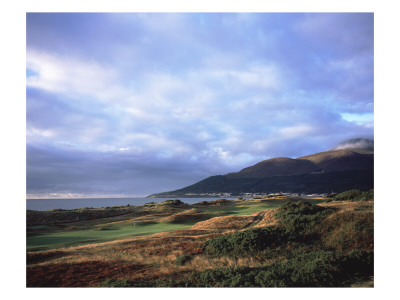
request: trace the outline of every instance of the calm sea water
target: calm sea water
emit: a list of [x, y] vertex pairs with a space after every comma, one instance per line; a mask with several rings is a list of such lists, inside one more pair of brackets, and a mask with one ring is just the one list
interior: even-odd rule
[[[73, 199], [26, 199], [26, 205], [27, 209], [43, 211], [53, 209], [72, 209], [89, 207], [96, 208], [106, 207], [113, 206], [136, 205], [142, 205], [146, 203], [153, 202], [162, 202], [171, 199], [176, 199], [174, 198], [75, 198]], [[209, 201], [218, 199], [222, 198], [181, 198], [180, 200], [185, 203], [190, 204], [197, 203], [203, 201]], [[235, 199], [233, 198], [225, 198], [228, 199]]]

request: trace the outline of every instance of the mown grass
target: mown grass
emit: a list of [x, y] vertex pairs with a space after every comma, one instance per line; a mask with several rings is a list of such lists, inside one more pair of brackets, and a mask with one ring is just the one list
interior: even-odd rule
[[[27, 251], [43, 250], [82, 245], [92, 243], [96, 243], [137, 236], [149, 235], [157, 233], [189, 228], [199, 221], [211, 218], [216, 216], [245, 215], [251, 214], [259, 211], [279, 207], [285, 200], [277, 199], [266, 201], [244, 201], [236, 203], [218, 206], [202, 206], [194, 205], [192, 206], [169, 202], [142, 206], [146, 210], [138, 215], [131, 214], [140, 210], [134, 207], [112, 207], [110, 214], [105, 209], [101, 209], [101, 213], [94, 209], [95, 215], [102, 217], [99, 219], [94, 219], [89, 213], [91, 209], [79, 210], [84, 211], [85, 217], [72, 223], [67, 223], [52, 225], [36, 225], [28, 226]], [[49, 212], [52, 221], [57, 216], [62, 216], [64, 212], [67, 220], [69, 216], [78, 213], [65, 210], [56, 210], [53, 212]], [[198, 214], [190, 216], [194, 206]], [[42, 220], [46, 214], [40, 213], [40, 220]], [[166, 215], [172, 217], [168, 223]], [[185, 218], [185, 212], [189, 213]], [[35, 232], [36, 229], [42, 229]], [[117, 214], [110, 218], [113, 214]], [[146, 216], [145, 220], [142, 216]], [[123, 214], [124, 211], [128, 213]]]
[[189, 222], [182, 223], [158, 223], [142, 224], [138, 223], [133, 226], [132, 224], [120, 225], [113, 225], [97, 227], [91, 229], [83, 230], [59, 231], [42, 235], [39, 235], [27, 237], [27, 250], [30, 251], [52, 249], [71, 246], [75, 246], [92, 243], [97, 243], [130, 237], [148, 235], [161, 232], [166, 232], [176, 230], [189, 228], [196, 222]]
[[[208, 207], [204, 208], [204, 211], [215, 216], [236, 216], [247, 215], [255, 213], [263, 210], [279, 208], [283, 203], [293, 200], [292, 198], [283, 198], [277, 199], [253, 199], [240, 201], [232, 205], [222, 206]], [[311, 199], [307, 201], [313, 204], [321, 203], [327, 201], [323, 199]]]

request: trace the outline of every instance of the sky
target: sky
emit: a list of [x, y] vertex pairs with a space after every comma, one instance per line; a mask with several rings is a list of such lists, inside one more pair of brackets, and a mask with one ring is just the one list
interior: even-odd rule
[[26, 13], [26, 185], [28, 198], [89, 197], [138, 197], [185, 187], [209, 176], [238, 171], [265, 159], [281, 156], [295, 158], [331, 149], [348, 138], [374, 138], [374, 14], [368, 13], [101, 13]]

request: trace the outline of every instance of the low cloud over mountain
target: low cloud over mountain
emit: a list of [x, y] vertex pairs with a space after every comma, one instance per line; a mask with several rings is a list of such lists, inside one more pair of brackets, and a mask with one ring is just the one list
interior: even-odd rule
[[372, 151], [374, 151], [374, 140], [370, 139], [362, 138], [353, 138], [355, 139], [350, 139], [342, 142], [332, 149], [330, 150], [339, 150], [358, 149]]

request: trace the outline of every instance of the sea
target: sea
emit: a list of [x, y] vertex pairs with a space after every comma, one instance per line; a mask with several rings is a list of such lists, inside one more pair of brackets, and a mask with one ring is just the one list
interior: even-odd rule
[[[166, 200], [174, 200], [179, 198], [73, 198], [63, 199], [57, 198], [59, 199], [26, 199], [26, 209], [30, 210], [34, 210], [43, 211], [55, 209], [66, 209], [89, 208], [98, 208], [114, 206], [122, 206], [131, 205], [136, 206], [145, 204], [151, 202], [162, 202]], [[216, 198], [180, 198], [181, 201], [188, 204], [192, 204], [197, 203], [203, 201], [210, 201], [220, 199], [222, 198], [220, 197]], [[233, 200], [237, 198], [224, 198], [224, 199]]]

